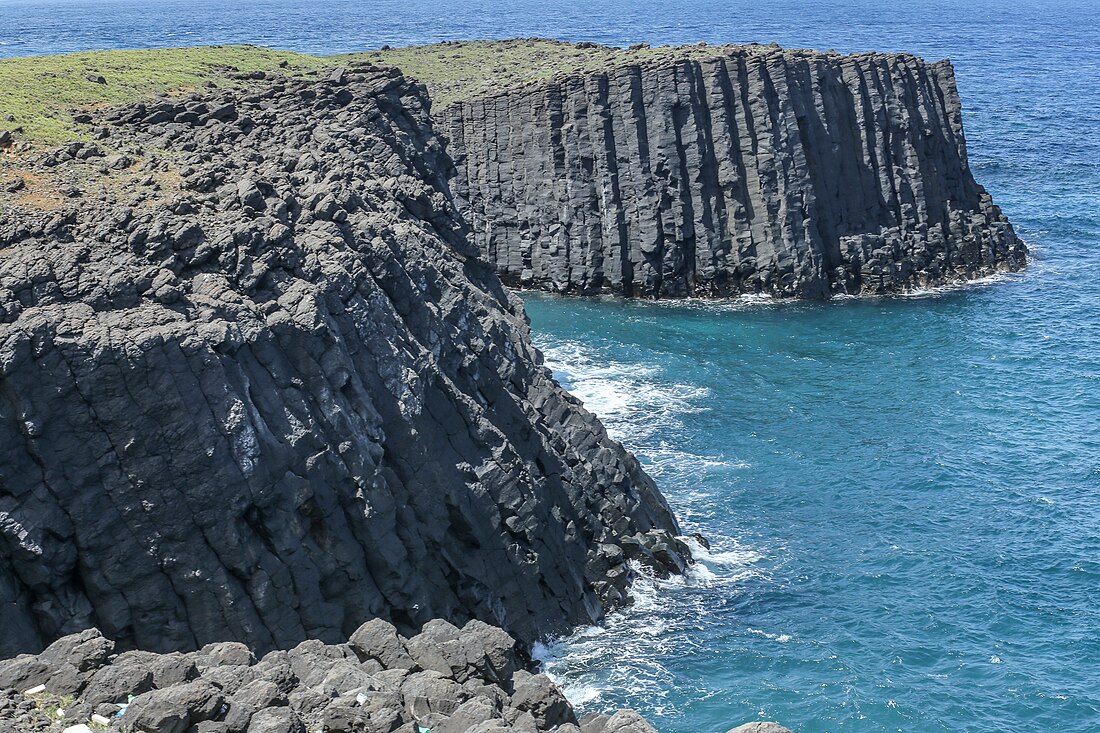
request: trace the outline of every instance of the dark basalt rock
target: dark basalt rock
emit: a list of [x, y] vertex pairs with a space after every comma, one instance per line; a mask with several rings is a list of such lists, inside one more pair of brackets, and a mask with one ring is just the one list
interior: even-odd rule
[[[656, 733], [635, 711], [623, 710], [611, 715], [587, 716], [579, 728], [574, 711], [552, 680], [523, 668], [521, 646], [503, 630], [473, 620], [460, 630], [452, 626], [444, 635], [473, 658], [498, 660], [491, 674], [483, 676], [481, 668], [463, 668], [461, 676], [413, 667], [381, 668], [369, 660], [359, 662], [345, 644], [314, 644], [309, 658], [288, 677], [281, 669], [283, 652], [271, 652], [256, 664], [203, 667], [210, 659], [197, 652], [180, 655], [193, 667], [203, 669], [201, 677], [188, 681], [171, 681], [137, 695], [128, 703], [125, 695], [110, 707], [92, 706], [84, 696], [66, 702], [63, 718], [55, 714], [62, 700], [48, 694], [22, 695], [18, 689], [0, 689], [0, 732], [11, 726], [20, 731], [57, 731], [91, 722], [93, 711], [109, 719], [112, 730], [128, 733], [239, 733], [302, 731], [329, 733], [414, 733], [425, 727], [436, 733], [543, 733]], [[352, 638], [393, 638], [402, 647], [434, 647], [437, 655], [448, 656], [438, 627], [412, 638], [401, 637], [393, 626], [376, 619], [368, 629], [358, 630]], [[38, 660], [53, 674], [58, 668], [52, 657]], [[120, 656], [100, 671], [110, 673], [116, 665], [128, 666]], [[228, 668], [234, 670], [231, 678], [218, 673]], [[149, 655], [149, 665], [158, 666], [156, 655]]]
[[[530, 341], [522, 306], [469, 244], [447, 188], [452, 164], [431, 130], [426, 93], [393, 70], [351, 65], [321, 82], [268, 78], [237, 91], [217, 90], [101, 114], [101, 145], [74, 142], [40, 161], [119, 178], [119, 199], [85, 196], [54, 212], [10, 211], [0, 221], [0, 616], [0, 656], [39, 650], [60, 636], [96, 625], [124, 648], [168, 652], [234, 639], [257, 651], [344, 640], [367, 619], [387, 619], [408, 634], [434, 618], [499, 625], [525, 643], [597, 619], [606, 608], [626, 602], [630, 571], [621, 545], [627, 537], [644, 557], [664, 558], [676, 525], [662, 497], [634, 459], [550, 375]], [[96, 702], [218, 669], [223, 691], [248, 684], [249, 653], [236, 647], [205, 647], [190, 665], [159, 670], [134, 657], [126, 676], [95, 670], [104, 649], [91, 639], [55, 656], [76, 668]], [[439, 674], [498, 679], [511, 671], [500, 659], [479, 657], [443, 638]], [[375, 638], [355, 640], [354, 663], [410, 666], [414, 651]], [[22, 661], [0, 676], [28, 686], [42, 670]], [[295, 670], [317, 656], [305, 650], [279, 666]], [[172, 704], [158, 702], [149, 714], [172, 716]], [[277, 715], [263, 727], [294, 726]], [[103, 164], [101, 146], [121, 156]], [[313, 710], [308, 696], [289, 705]]]
[[472, 226], [474, 240], [507, 283], [559, 292], [617, 294], [653, 297], [724, 296], [751, 293], [818, 298], [836, 294], [884, 293], [966, 280], [1025, 267], [1026, 248], [968, 168], [958, 92], [950, 62], [927, 63], [910, 55], [840, 55], [751, 46], [715, 48], [713, 58], [688, 57], [645, 62], [617, 61], [610, 67], [498, 92], [453, 104], [438, 115], [457, 163], [456, 199]]

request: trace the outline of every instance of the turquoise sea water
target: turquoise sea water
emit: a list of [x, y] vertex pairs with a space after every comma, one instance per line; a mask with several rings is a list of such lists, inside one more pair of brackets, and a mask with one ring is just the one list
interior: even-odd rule
[[456, 38], [538, 35], [609, 42], [757, 41], [842, 50], [904, 50], [956, 61], [973, 167], [1034, 250], [1028, 272], [961, 290], [903, 298], [804, 304], [758, 302], [659, 304], [529, 297], [528, 305], [537, 339], [557, 372], [647, 465], [689, 529], [707, 534], [715, 546], [687, 581], [642, 585], [637, 607], [545, 650], [551, 671], [586, 709], [636, 706], [666, 733], [716, 733], [750, 719], [777, 719], [805, 732], [1096, 731], [1100, 729], [1100, 111], [1100, 10], [1094, 0], [908, 0], [673, 2], [438, 2], [262, 0], [235, 4], [211, 0], [0, 0], [0, 55], [215, 42], [252, 42], [319, 53]]

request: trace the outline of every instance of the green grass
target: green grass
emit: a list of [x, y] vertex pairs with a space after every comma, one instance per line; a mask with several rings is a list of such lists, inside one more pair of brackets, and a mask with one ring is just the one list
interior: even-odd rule
[[[101, 105], [133, 102], [161, 93], [176, 93], [200, 87], [209, 80], [222, 86], [237, 83], [227, 78], [228, 66], [241, 71], [272, 71], [288, 74], [301, 74], [333, 67], [356, 59], [397, 66], [407, 75], [427, 84], [437, 108], [500, 89], [541, 81], [562, 74], [608, 67], [628, 61], [643, 62], [679, 57], [707, 57], [721, 52], [715, 48], [698, 46], [634, 49], [580, 48], [563, 42], [540, 39], [521, 39], [505, 41], [469, 41], [324, 57], [245, 46], [219, 46], [131, 51], [97, 51], [62, 55], [0, 59], [0, 130], [24, 129], [17, 137], [38, 146], [58, 144], [84, 135], [72, 119], [74, 113]], [[102, 75], [108, 83], [99, 84], [86, 78], [90, 75]], [[285, 70], [279, 67], [280, 61], [290, 64]]]
[[[99, 105], [132, 102], [158, 93], [183, 91], [201, 86], [206, 80], [225, 85], [227, 66], [243, 71], [278, 71], [280, 60], [291, 64], [287, 71], [299, 73], [331, 66], [332, 62], [314, 56], [245, 46], [222, 46], [134, 51], [100, 51], [51, 56], [0, 59], [0, 130], [24, 129], [18, 138], [37, 144], [54, 144], [78, 137], [80, 133], [73, 125], [72, 116], [74, 112]], [[88, 80], [89, 75], [103, 75], [107, 83], [101, 84]]]
[[400, 48], [335, 57], [365, 59], [396, 66], [406, 74], [427, 84], [436, 107], [443, 107], [463, 99], [470, 99], [499, 90], [540, 82], [562, 75], [609, 68], [626, 63], [646, 63], [678, 58], [707, 58], [722, 54], [722, 48], [700, 45], [627, 49], [600, 47], [580, 48], [570, 43], [544, 39], [514, 39], [502, 41], [471, 41]]

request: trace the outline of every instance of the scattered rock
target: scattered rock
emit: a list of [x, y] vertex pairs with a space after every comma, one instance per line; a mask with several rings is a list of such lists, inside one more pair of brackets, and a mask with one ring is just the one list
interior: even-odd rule
[[83, 701], [92, 706], [102, 703], [115, 703], [126, 702], [130, 695], [138, 695], [153, 688], [153, 676], [149, 669], [141, 664], [131, 663], [127, 664], [106, 666], [96, 671], [88, 682], [83, 695]]
[[20, 693], [45, 683], [48, 679], [50, 671], [50, 666], [36, 657], [24, 655], [13, 659], [0, 661], [0, 688], [10, 689]]
[[510, 700], [511, 707], [521, 711], [531, 713], [540, 729], [551, 729], [563, 724], [576, 724], [577, 720], [568, 702], [560, 691], [545, 674], [529, 675], [524, 681], [517, 683]]
[[727, 733], [793, 733], [789, 729], [773, 722], [751, 722], [732, 729]]
[[415, 669], [418, 664], [409, 656], [405, 642], [398, 634], [396, 628], [391, 624], [381, 619], [374, 619], [362, 625], [350, 638], [348, 644], [361, 660], [374, 659], [387, 669]]
[[69, 664], [81, 671], [95, 670], [107, 664], [108, 659], [114, 651], [114, 643], [107, 638], [96, 628], [89, 628], [89, 630], [63, 637], [45, 648], [44, 652], [37, 656], [49, 665]]
[[[250, 651], [236, 643], [218, 642], [190, 654], [131, 651], [112, 657], [113, 643], [94, 629], [60, 639], [39, 655], [21, 657], [22, 668], [55, 675], [61, 667], [94, 673], [90, 685], [65, 709], [64, 722], [73, 725], [113, 726], [122, 733], [300, 733], [317, 730], [327, 733], [417, 733], [419, 725], [438, 733], [655, 733], [634, 711], [621, 711], [612, 715], [586, 716], [578, 726], [571, 706], [548, 677], [521, 669], [513, 638], [499, 628], [474, 620], [460, 628], [436, 619], [406, 641], [390, 623], [376, 619], [359, 628], [346, 645], [307, 641], [288, 652], [272, 652], [256, 663]], [[0, 731], [7, 722], [31, 714], [34, 730], [61, 730], [16, 689], [0, 690]], [[434, 648], [436, 657], [450, 660], [453, 671], [410, 671], [405, 647]], [[61, 698], [39, 690], [45, 709], [56, 705]], [[23, 708], [6, 705], [5, 699], [22, 700]], [[124, 705], [100, 702], [106, 696]], [[251, 679], [239, 684], [241, 674]]]
[[296, 714], [288, 707], [264, 709], [253, 715], [247, 729], [247, 733], [304, 733], [304, 727]]

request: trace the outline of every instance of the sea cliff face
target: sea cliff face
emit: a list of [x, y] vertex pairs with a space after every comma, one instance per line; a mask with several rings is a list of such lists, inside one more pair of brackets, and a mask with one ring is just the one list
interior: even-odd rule
[[974, 179], [967, 162], [960, 102], [950, 62], [928, 63], [910, 55], [841, 55], [750, 46], [685, 51], [684, 56], [632, 62], [624, 51], [600, 68], [495, 90], [455, 102], [437, 115], [458, 166], [453, 188], [476, 243], [508, 284], [560, 292], [603, 293], [656, 297], [721, 296], [752, 293], [818, 298], [838, 294], [883, 293], [963, 281], [1025, 266], [1026, 249], [992, 199]]
[[425, 90], [391, 70], [361, 65], [313, 81], [253, 78], [239, 91], [216, 90], [115, 110], [94, 122], [95, 143], [73, 143], [30, 164], [26, 177], [67, 176], [69, 202], [57, 210], [9, 209], [0, 225], [0, 655], [37, 650], [62, 635], [96, 626], [122, 647], [171, 652], [231, 638], [260, 653], [314, 639], [337, 644], [369, 618], [386, 618], [407, 634], [434, 618], [487, 620], [524, 642], [595, 619], [626, 600], [633, 558], [663, 573], [681, 571], [688, 559], [665, 501], [631, 455], [607, 436], [597, 420], [555, 383], [530, 342], [521, 305], [470, 247], [449, 195], [450, 162], [432, 131]]

